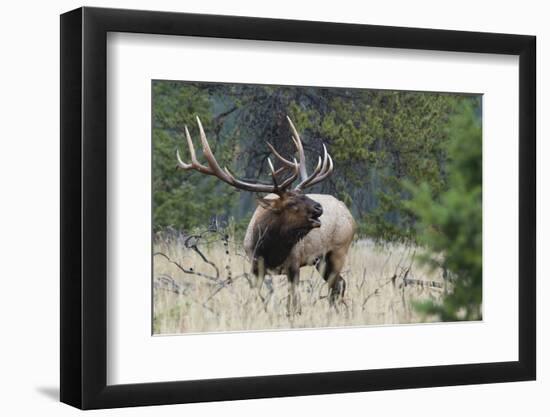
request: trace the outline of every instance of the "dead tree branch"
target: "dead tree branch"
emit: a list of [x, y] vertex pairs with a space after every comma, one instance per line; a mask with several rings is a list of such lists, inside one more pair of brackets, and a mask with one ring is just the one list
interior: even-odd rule
[[170, 263], [174, 265], [179, 269], [186, 274], [195, 275], [216, 283], [220, 283], [221, 282], [219, 278], [205, 274], [201, 272], [196, 271], [192, 268], [186, 269], [188, 268], [185, 268], [177, 262], [173, 260], [168, 256], [165, 254], [161, 252], [156, 252], [152, 255], [155, 256], [160, 256], [164, 258]]

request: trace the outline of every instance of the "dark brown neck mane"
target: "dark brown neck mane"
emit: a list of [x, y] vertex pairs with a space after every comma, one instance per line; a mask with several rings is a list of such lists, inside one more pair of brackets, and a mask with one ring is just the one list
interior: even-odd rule
[[282, 224], [283, 222], [274, 214], [267, 212], [263, 218], [259, 220], [254, 229], [254, 235], [253, 242], [255, 247], [253, 256], [255, 263], [262, 259], [266, 268], [275, 268], [281, 265], [288, 257], [295, 244], [308, 234], [311, 229], [310, 227], [290, 230]]

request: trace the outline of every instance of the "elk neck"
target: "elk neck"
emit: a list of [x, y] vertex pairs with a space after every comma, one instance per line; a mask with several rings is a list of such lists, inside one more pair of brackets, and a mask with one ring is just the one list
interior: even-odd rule
[[285, 262], [296, 243], [308, 234], [311, 228], [288, 229], [282, 222], [274, 216], [270, 215], [270, 213], [266, 213], [256, 224], [254, 228], [254, 259], [257, 260], [263, 258], [264, 264], [266, 268], [276, 268]]

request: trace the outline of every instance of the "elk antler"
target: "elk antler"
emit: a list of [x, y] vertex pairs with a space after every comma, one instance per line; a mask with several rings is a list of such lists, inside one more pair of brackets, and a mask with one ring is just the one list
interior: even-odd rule
[[[176, 150], [176, 155], [178, 163], [178, 167], [186, 171], [195, 170], [201, 173], [215, 176], [230, 185], [238, 189], [255, 192], [274, 193], [279, 193], [283, 191], [295, 181], [298, 175], [300, 168], [299, 163], [295, 160], [292, 162], [285, 159], [285, 164], [288, 168], [292, 167], [292, 174], [279, 185], [276, 176], [281, 170], [275, 171], [272, 162], [268, 159], [269, 164], [273, 181], [273, 185], [254, 183], [250, 183], [236, 178], [227, 167], [221, 168], [214, 156], [208, 142], [201, 122], [198, 116], [196, 118], [199, 129], [201, 142], [204, 155], [207, 161], [208, 166], [201, 164], [197, 159], [193, 143], [186, 125], [185, 128], [185, 134], [191, 159], [191, 163], [189, 164], [182, 161], [178, 150]], [[282, 158], [278, 153], [276, 156]]]
[[[301, 182], [294, 188], [297, 191], [301, 191], [322, 181], [332, 173], [334, 168], [332, 159], [325, 146], [323, 143], [323, 158], [319, 157], [318, 163], [312, 174], [308, 177], [306, 166], [305, 152], [299, 135], [291, 119], [287, 116], [288, 121], [292, 132], [292, 139], [296, 147], [298, 154], [298, 162]], [[294, 163], [285, 158], [278, 153], [271, 144], [267, 143], [267, 144], [271, 151], [279, 160], [283, 164], [283, 168], [290, 168], [294, 166]]]

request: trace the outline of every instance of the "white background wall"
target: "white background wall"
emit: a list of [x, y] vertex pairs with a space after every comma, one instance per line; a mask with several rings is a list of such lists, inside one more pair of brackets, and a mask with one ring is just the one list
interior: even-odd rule
[[[1, 258], [0, 317], [2, 328], [0, 348], [0, 409], [3, 415], [74, 415], [78, 411], [58, 402], [59, 274], [59, 14], [82, 5], [75, 1], [63, 0], [55, 3], [39, 2], [5, 2], [1, 10], [0, 113], [2, 117], [0, 163], [1, 199], [0, 208], [0, 248]], [[545, 279], [550, 269], [545, 257], [550, 248], [550, 222], [541, 214], [550, 208], [550, 193], [543, 188], [550, 178], [550, 167], [543, 164], [550, 155], [549, 146], [541, 140], [548, 135], [549, 126], [542, 116], [547, 108], [550, 86], [543, 73], [548, 72], [550, 29], [543, 1], [476, 1], [464, 0], [446, 3], [441, 1], [393, 1], [361, 2], [348, 0], [307, 2], [294, 0], [275, 0], [270, 2], [206, 0], [192, 2], [161, 0], [89, 1], [85, 5], [221, 14], [228, 14], [434, 28], [533, 34], [538, 36], [538, 121], [539, 200], [538, 371], [537, 382], [351, 394], [113, 410], [94, 413], [102, 415], [180, 415], [184, 413], [201, 416], [219, 415], [298, 415], [304, 413], [319, 415], [351, 414], [424, 416], [515, 415], [543, 416], [550, 412], [547, 396], [550, 391], [549, 331], [550, 307], [543, 299], [550, 291], [550, 284]]]

